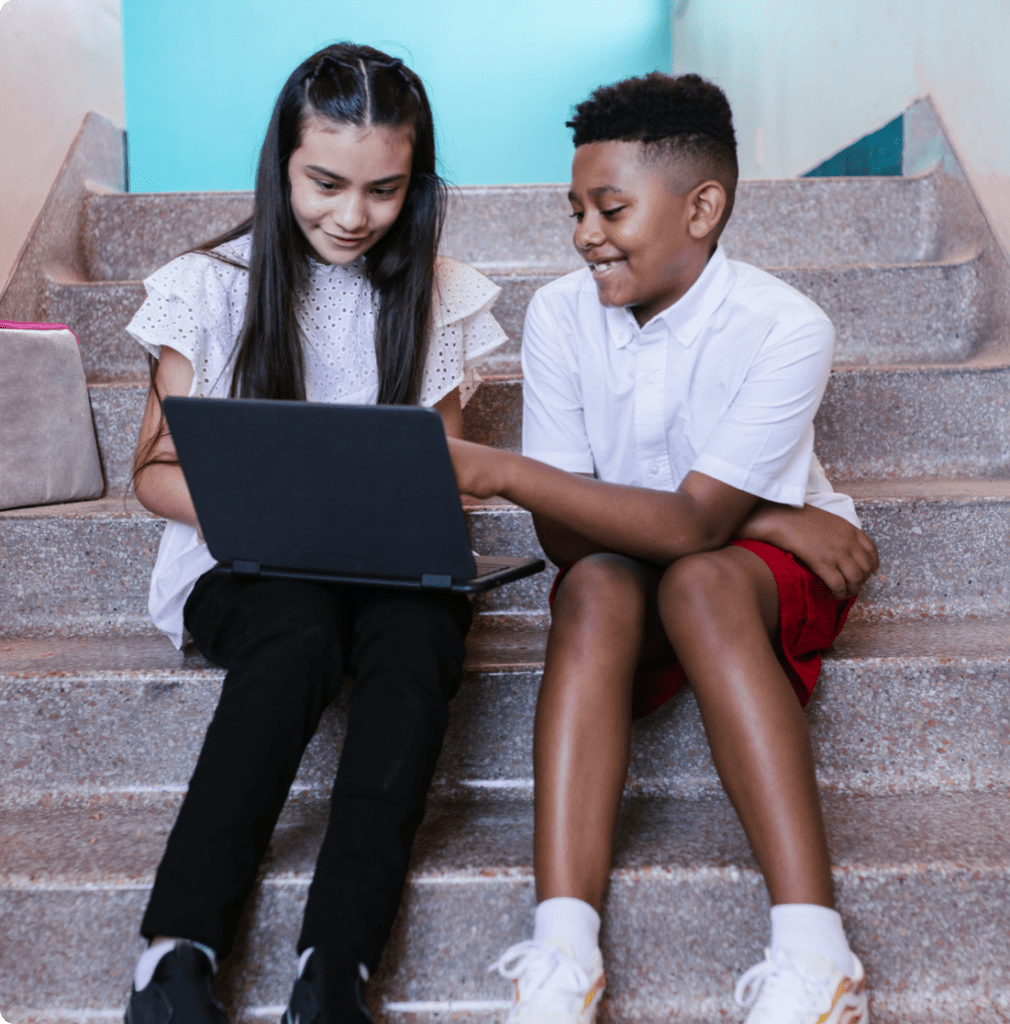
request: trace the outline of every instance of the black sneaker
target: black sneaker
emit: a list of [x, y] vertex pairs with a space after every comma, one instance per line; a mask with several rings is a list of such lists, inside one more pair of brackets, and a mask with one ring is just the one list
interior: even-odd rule
[[374, 1024], [365, 1004], [364, 991], [368, 972], [346, 948], [321, 946], [315, 948], [294, 986], [288, 1006], [282, 1019], [282, 1024]]
[[132, 989], [123, 1024], [229, 1024], [223, 1008], [213, 995], [211, 984], [213, 970], [210, 960], [205, 953], [187, 940], [178, 940], [173, 950], [163, 956], [157, 966], [151, 981], [139, 992]]

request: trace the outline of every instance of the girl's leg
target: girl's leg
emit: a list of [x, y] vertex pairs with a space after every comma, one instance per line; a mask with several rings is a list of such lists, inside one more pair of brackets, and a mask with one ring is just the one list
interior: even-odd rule
[[629, 757], [632, 682], [639, 659], [649, 654], [647, 637], [654, 633], [670, 655], [657, 624], [650, 630], [648, 611], [655, 588], [654, 571], [632, 559], [612, 554], [586, 556], [571, 568], [561, 582], [555, 598], [544, 672], [537, 705], [534, 736], [535, 810], [534, 861], [538, 901], [559, 897], [575, 897], [600, 910], [609, 875], [614, 833]]
[[833, 908], [831, 869], [805, 716], [772, 646], [778, 629], [778, 592], [772, 572], [756, 554], [736, 546], [680, 559], [665, 572], [658, 591], [659, 611], [666, 633], [695, 692], [717, 770], [742, 823], [765, 878], [773, 904], [816, 904]]
[[339, 590], [296, 581], [239, 581], [229, 577], [205, 576], [199, 581], [186, 608], [187, 625], [205, 656], [229, 669], [178, 819], [170, 836], [141, 929], [145, 936], [183, 937], [205, 944], [223, 958], [230, 950], [241, 911], [255, 881], [257, 870], [307, 743], [315, 732], [321, 713], [340, 688], [343, 676], [340, 637], [343, 612]]
[[464, 596], [363, 590], [348, 595], [354, 621], [349, 666], [355, 679], [350, 695], [348, 724], [333, 792], [329, 823], [310, 890], [298, 947], [300, 952], [312, 946], [340, 946], [374, 971], [399, 905], [414, 835], [423, 815], [426, 797], [446, 729], [449, 701], [461, 683], [465, 636], [472, 614]]

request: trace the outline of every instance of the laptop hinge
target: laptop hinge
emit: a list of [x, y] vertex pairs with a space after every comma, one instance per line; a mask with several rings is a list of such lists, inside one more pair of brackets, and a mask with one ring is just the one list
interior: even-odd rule
[[448, 575], [434, 574], [421, 574], [421, 586], [424, 588], [431, 588], [450, 589], [452, 585], [452, 577]]
[[261, 568], [259, 561], [237, 559], [233, 559], [231, 563], [231, 569], [234, 574], [248, 576], [259, 576]]

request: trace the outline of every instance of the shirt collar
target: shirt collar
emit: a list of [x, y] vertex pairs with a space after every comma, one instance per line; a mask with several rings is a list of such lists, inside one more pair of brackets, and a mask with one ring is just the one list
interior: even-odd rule
[[716, 250], [695, 282], [678, 301], [651, 319], [643, 328], [639, 327], [634, 315], [628, 307], [608, 311], [614, 315], [612, 337], [617, 348], [622, 348], [653, 325], [664, 325], [668, 335], [673, 337], [686, 348], [691, 346], [706, 322], [719, 307], [731, 291], [734, 277], [732, 268], [721, 247], [717, 246]]

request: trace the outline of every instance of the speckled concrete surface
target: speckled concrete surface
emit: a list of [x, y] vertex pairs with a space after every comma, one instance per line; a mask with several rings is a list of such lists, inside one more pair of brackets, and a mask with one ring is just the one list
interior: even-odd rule
[[[0, 589], [6, 596], [0, 612], [0, 634], [44, 635], [57, 632], [100, 633], [112, 627], [140, 633], [152, 629], [146, 618], [147, 587], [164, 522], [149, 514], [133, 498], [113, 497], [95, 501], [0, 513]], [[969, 496], [903, 494], [898, 480], [888, 493], [857, 500], [857, 509], [881, 553], [882, 571], [868, 582], [852, 616], [882, 620], [943, 616], [979, 618], [1010, 610], [1010, 498], [1005, 481], [980, 482]], [[466, 511], [472, 545], [481, 553], [542, 556], [529, 514], [508, 504], [473, 507]], [[549, 570], [478, 596], [474, 606], [480, 612], [545, 612], [553, 573]]]
[[[841, 908], [876, 993], [898, 999], [909, 984], [932, 985], [936, 959], [942, 959], [946, 985], [963, 984], [983, 970], [992, 986], [1006, 985], [1009, 938], [984, 905], [1006, 884], [1007, 854], [1002, 838], [1008, 823], [1006, 801], [987, 796], [954, 795], [939, 800], [828, 798], [825, 809]], [[611, 971], [610, 1000], [616, 1015], [661, 1019], [669, 994], [700, 1004], [706, 995], [727, 1006], [733, 978], [758, 958], [765, 937], [767, 900], [735, 816], [724, 797], [685, 800], [627, 801], [621, 816], [602, 941]], [[446, 999], [448, 983], [454, 999], [501, 999], [505, 985], [483, 969], [502, 949], [525, 934], [532, 916], [531, 807], [528, 800], [432, 804], [416, 845], [404, 906], [375, 985], [388, 1001]], [[137, 817], [114, 804], [92, 803], [61, 819], [38, 823], [36, 842], [48, 847], [46, 866], [33, 881], [12, 870], [0, 882], [0, 900], [17, 923], [18, 957], [0, 967], [4, 991], [16, 1006], [29, 986], [65, 1004], [63, 969], [74, 971], [74, 1006], [115, 1006], [126, 991], [136, 920], [172, 808], [164, 804], [137, 829]], [[239, 953], [223, 971], [217, 989], [230, 1004], [271, 1005], [285, 1001], [295, 937], [309, 872], [325, 818], [319, 801], [300, 800], [291, 805], [272, 842], [264, 880], [245, 918]], [[69, 906], [77, 917], [102, 915], [77, 949], [55, 951], [42, 937]], [[9, 849], [18, 868], [33, 839]], [[951, 911], [976, 915], [961, 926], [951, 925]], [[716, 910], [720, 925], [700, 927]], [[907, 982], [904, 986], [891, 978], [896, 968]], [[900, 941], [912, 930], [916, 943]]]
[[89, 278], [99, 281], [141, 280], [177, 255], [235, 226], [249, 217], [252, 211], [252, 192], [226, 192], [96, 195], [89, 196], [83, 210], [86, 264]]
[[49, 277], [45, 287], [46, 301], [50, 314], [69, 326], [78, 336], [86, 376], [89, 382], [149, 380], [148, 362], [144, 349], [126, 333], [125, 328], [145, 297], [145, 289], [140, 281], [83, 282]]
[[124, 182], [124, 154], [123, 131], [100, 115], [88, 113], [58, 174], [41, 213], [22, 249], [12, 276], [0, 298], [0, 318], [26, 322], [51, 321], [45, 298], [46, 275], [56, 269], [63, 273], [83, 277], [85, 270], [83, 230], [83, 206], [89, 189], [121, 190]]
[[148, 395], [148, 386], [143, 381], [116, 385], [106, 384], [93, 384], [89, 386], [89, 395], [106, 485], [105, 497], [123, 496], [129, 492], [132, 484], [133, 456]]
[[[878, 794], [960, 790], [1007, 792], [1010, 787], [1010, 650], [1005, 644], [1007, 619], [985, 623], [934, 623], [930, 644], [899, 627], [881, 648], [875, 647], [873, 628], [865, 623], [828, 658], [808, 713], [821, 783], [835, 791]], [[107, 637], [89, 651], [90, 641], [69, 638], [59, 644], [0, 642], [0, 706], [5, 727], [0, 763], [5, 781], [4, 803], [29, 805], [83, 791], [94, 794], [153, 786], [185, 787], [218, 695], [223, 672], [195, 654], [174, 653], [164, 640]], [[480, 652], [493, 642], [477, 630], [464, 685], [454, 702], [434, 790], [446, 796], [498, 790], [527, 792], [531, 776], [532, 723], [541, 666], [533, 661], [544, 636], [542, 623], [535, 626], [526, 667], [493, 668]], [[719, 788], [693, 698], [686, 692], [636, 727], [628, 778], [634, 792], [682, 796]], [[298, 779], [299, 788], [327, 788], [334, 776], [346, 718], [345, 693], [327, 713], [306, 755]], [[948, 653], [959, 643], [967, 647], [980, 637], [971, 655]]]

